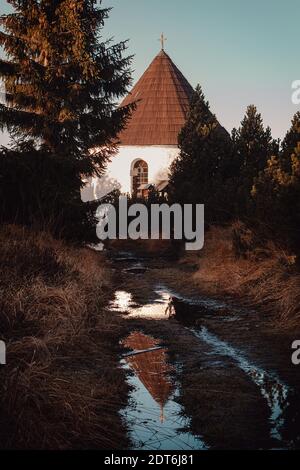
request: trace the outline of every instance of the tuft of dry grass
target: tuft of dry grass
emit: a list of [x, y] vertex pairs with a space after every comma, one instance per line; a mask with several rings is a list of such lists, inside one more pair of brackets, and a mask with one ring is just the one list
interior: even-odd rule
[[230, 227], [225, 228], [219, 227], [212, 227], [207, 234], [204, 248], [198, 259], [198, 268], [194, 276], [195, 283], [202, 289], [211, 294], [236, 296], [255, 306], [259, 306], [266, 312], [275, 314], [281, 325], [290, 327], [300, 322], [300, 274], [295, 265], [295, 257], [287, 253], [270, 241], [263, 247], [251, 247], [251, 233], [246, 233], [247, 239], [244, 245], [249, 246], [249, 250], [244, 252], [242, 256], [237, 256], [235, 239], [237, 231], [241, 229], [238, 223]]
[[0, 368], [1, 385], [0, 411], [1, 415], [0, 447], [6, 449], [45, 449], [120, 448], [126, 444], [126, 434], [118, 412], [126, 398], [127, 388], [118, 360], [118, 344], [122, 329], [121, 319], [105, 310], [110, 291], [110, 277], [109, 270], [100, 254], [84, 248], [75, 248], [53, 239], [48, 233], [37, 233], [15, 226], [5, 226], [0, 229], [0, 336], [7, 344], [7, 365]]

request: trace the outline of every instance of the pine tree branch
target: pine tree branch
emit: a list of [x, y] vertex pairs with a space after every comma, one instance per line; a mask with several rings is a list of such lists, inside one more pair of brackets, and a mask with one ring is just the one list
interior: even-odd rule
[[41, 105], [38, 100], [34, 96], [28, 95], [24, 93], [10, 93], [6, 91], [5, 95], [7, 104], [10, 106], [8, 107], [14, 107], [19, 110], [26, 110], [28, 111], [29, 109], [33, 112]]
[[34, 136], [41, 135], [41, 131], [43, 127], [44, 123], [44, 116], [24, 111], [16, 110], [8, 107], [0, 103], [0, 128], [2, 131], [6, 129], [10, 130], [14, 130], [19, 127], [22, 131], [26, 131], [30, 130]]

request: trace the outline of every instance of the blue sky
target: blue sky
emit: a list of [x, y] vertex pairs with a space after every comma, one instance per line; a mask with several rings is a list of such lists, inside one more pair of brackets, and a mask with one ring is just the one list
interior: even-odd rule
[[[106, 36], [114, 36], [116, 41], [130, 39], [128, 53], [135, 55], [133, 63], [135, 81], [142, 74], [160, 48], [158, 39], [161, 32], [165, 33], [167, 40], [165, 49], [193, 86], [200, 83], [213, 110], [223, 125], [229, 130], [239, 125], [248, 104], [255, 104], [263, 116], [265, 124], [271, 126], [274, 137], [282, 137], [290, 125], [291, 117], [300, 107], [291, 103], [291, 83], [300, 78], [300, 44], [299, 40], [300, 0], [124, 0], [103, 0], [103, 5], [114, 7], [103, 31]], [[0, 0], [0, 11], [5, 10], [6, 1]]]

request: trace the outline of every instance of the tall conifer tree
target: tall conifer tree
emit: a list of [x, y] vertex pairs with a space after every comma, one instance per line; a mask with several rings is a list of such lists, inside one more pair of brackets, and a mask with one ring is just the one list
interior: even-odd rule
[[171, 180], [174, 200], [181, 203], [204, 203], [206, 207], [206, 221], [221, 221], [229, 219], [231, 215], [231, 207], [232, 199], [226, 189], [229, 177], [234, 174], [231, 140], [229, 134], [219, 123], [216, 117], [210, 110], [209, 104], [206, 100], [200, 86], [198, 86], [191, 101], [190, 111], [185, 125], [179, 135], [179, 142], [180, 154], [171, 167]]
[[283, 165], [286, 171], [291, 172], [291, 156], [300, 143], [300, 112], [297, 112], [293, 117], [290, 128], [286, 134], [282, 142], [281, 151], [280, 153], [282, 165]]
[[285, 246], [289, 247], [300, 255], [299, 249], [300, 229], [300, 114], [298, 111], [293, 118], [291, 127], [284, 138], [281, 151], [278, 156], [273, 156], [269, 159], [265, 168], [254, 181], [252, 193], [255, 203], [256, 216], [260, 223], [264, 225], [267, 237], [277, 238]]
[[266, 166], [267, 162], [271, 155], [278, 154], [278, 142], [274, 141], [271, 134], [271, 130], [268, 126], [265, 130], [261, 115], [254, 105], [249, 105], [239, 128], [240, 129], [233, 129], [232, 136], [236, 157], [240, 168], [237, 186], [238, 188], [236, 205], [237, 213], [240, 217], [251, 216], [253, 212], [253, 202], [251, 196], [251, 192], [255, 178]]
[[[116, 152], [116, 136], [123, 127], [130, 112], [130, 108], [118, 108], [116, 103], [127, 90], [130, 80], [130, 57], [122, 57], [126, 47], [126, 42], [114, 44], [101, 38], [102, 30], [110, 10], [101, 7], [101, 1], [87, 0], [7, 0], [15, 11], [1, 17], [0, 45], [4, 48], [5, 59], [0, 60], [0, 76], [5, 86], [6, 102], [0, 105], [0, 127], [9, 131], [15, 142], [13, 151], [2, 152], [2, 166], [11, 158], [16, 162], [23, 153], [31, 165], [33, 161], [32, 175], [41, 165], [39, 158], [44, 159], [44, 165], [49, 165], [49, 172], [44, 168], [44, 185], [48, 188], [48, 198], [61, 194], [59, 205], [68, 205], [68, 212], [72, 205], [80, 206], [80, 189], [83, 177], [102, 174], [108, 161]], [[52, 218], [56, 216], [57, 210], [53, 210]], [[57, 176], [52, 175], [54, 167]], [[43, 201], [47, 195], [42, 194]]]

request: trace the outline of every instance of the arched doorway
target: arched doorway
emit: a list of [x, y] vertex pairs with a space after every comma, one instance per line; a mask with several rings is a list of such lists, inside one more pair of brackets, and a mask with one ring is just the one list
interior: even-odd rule
[[148, 184], [148, 165], [144, 160], [140, 159], [137, 159], [139, 160], [135, 160], [132, 164], [131, 173], [131, 179], [132, 183], [131, 184], [132, 192], [134, 195], [138, 195], [140, 186]]

